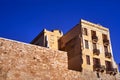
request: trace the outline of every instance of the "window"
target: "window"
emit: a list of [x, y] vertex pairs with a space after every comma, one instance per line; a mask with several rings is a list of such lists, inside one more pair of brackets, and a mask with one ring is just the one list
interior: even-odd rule
[[108, 52], [108, 47], [106, 46], [104, 46], [104, 51], [107, 52]]
[[108, 70], [109, 70], [114, 67], [112, 67], [112, 62], [108, 61], [105, 61], [107, 71]]
[[103, 39], [107, 39], [107, 35], [106, 34], [102, 34]]
[[85, 40], [85, 48], [89, 49], [88, 40]]
[[88, 35], [87, 28], [83, 28], [83, 33], [84, 35]]
[[93, 49], [97, 49], [97, 47], [96, 43], [93, 43]]
[[45, 41], [44, 39], [45, 43], [44, 41], [44, 47], [48, 47], [49, 48], [48, 40], [48, 36], [45, 36]]
[[89, 66], [90, 64], [90, 56], [86, 55], [86, 61]]
[[100, 65], [100, 59], [96, 58], [93, 58], [93, 64], [96, 65]]
[[106, 47], [107, 46], [109, 45], [109, 41], [108, 38], [106, 34], [102, 34], [103, 39], [103, 43]]
[[91, 30], [91, 34], [92, 36], [96, 36], [96, 31]]

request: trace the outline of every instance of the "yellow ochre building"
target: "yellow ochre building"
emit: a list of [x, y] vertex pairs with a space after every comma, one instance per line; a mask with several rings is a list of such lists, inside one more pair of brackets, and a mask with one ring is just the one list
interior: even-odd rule
[[78, 24], [75, 26], [65, 34], [63, 36], [63, 33], [59, 30], [57, 30], [49, 31], [45, 29], [30, 43], [33, 44], [41, 46], [46, 47], [53, 49], [65, 51], [67, 52], [68, 60], [68, 67], [71, 71], [72, 70], [83, 72], [88, 71], [97, 72], [97, 76], [100, 77], [101, 75], [101, 73], [109, 74], [112, 76], [116, 75], [118, 72], [118, 67], [114, 60], [111, 43], [109, 29], [102, 26], [98, 24], [95, 24], [85, 20], [81, 19], [79, 24]]
[[32, 39], [34, 40], [30, 43], [33, 44], [45, 47], [47, 47], [51, 49], [58, 49], [58, 40], [61, 39], [59, 38], [63, 36], [63, 33], [59, 30], [55, 30], [49, 31], [45, 29], [41, 32], [40, 33], [35, 39]]

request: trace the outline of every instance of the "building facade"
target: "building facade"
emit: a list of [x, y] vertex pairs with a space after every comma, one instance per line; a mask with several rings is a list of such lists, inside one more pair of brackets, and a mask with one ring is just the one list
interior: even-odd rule
[[31, 43], [32, 44], [39, 45], [40, 46], [47, 47], [51, 49], [58, 49], [58, 39], [63, 35], [61, 31], [59, 30], [54, 30], [50, 31], [45, 29], [34, 39], [33, 40]]
[[118, 71], [118, 67], [115, 62], [114, 59], [112, 51], [112, 49], [110, 37], [109, 29], [102, 26], [101, 25], [92, 23], [81, 19], [79, 24], [78, 24], [75, 26], [65, 34], [63, 35], [61, 31], [57, 30], [49, 31], [45, 29], [30, 43], [33, 44], [46, 47], [53, 49], [55, 49], [65, 51], [67, 52], [68, 60], [68, 69], [83, 72], [88, 71], [97, 72], [98, 78], [99, 78], [101, 73], [109, 74], [112, 75], [116, 75]]
[[[68, 65], [69, 69], [80, 71], [88, 70], [91, 71], [97, 71], [99, 73], [105, 73], [114, 75], [118, 72], [118, 68], [114, 60], [112, 50], [111, 44], [110, 37], [109, 29], [97, 24], [92, 23], [84, 20], [81, 20], [79, 24], [78, 24], [69, 31], [64, 35], [60, 38], [59, 43], [60, 44], [59, 47], [60, 50], [67, 51], [68, 53]], [[99, 74], [98, 75], [99, 77]]]

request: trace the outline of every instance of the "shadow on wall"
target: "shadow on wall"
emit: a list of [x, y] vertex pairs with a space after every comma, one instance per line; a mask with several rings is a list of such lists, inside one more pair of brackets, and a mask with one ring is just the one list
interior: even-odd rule
[[67, 51], [68, 59], [68, 69], [78, 71], [82, 71], [82, 62], [83, 64], [82, 56], [82, 52], [81, 54], [82, 50], [79, 49], [81, 49], [80, 46], [80, 42], [79, 44], [80, 40], [78, 36], [76, 36], [76, 37], [72, 39], [68, 42], [66, 44], [65, 51]]

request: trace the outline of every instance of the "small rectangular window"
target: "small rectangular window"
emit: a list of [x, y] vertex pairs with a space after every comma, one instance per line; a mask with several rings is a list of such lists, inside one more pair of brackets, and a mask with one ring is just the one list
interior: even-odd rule
[[88, 35], [87, 28], [83, 28], [83, 33], [84, 35]]
[[104, 46], [104, 51], [107, 52], [108, 52], [108, 47], [106, 46]]
[[109, 61], [105, 61], [106, 66], [106, 70], [107, 68], [108, 70], [113, 68], [112, 64], [113, 63]]
[[91, 34], [92, 36], [96, 36], [96, 31], [91, 30]]
[[96, 58], [93, 58], [93, 64], [96, 65], [100, 65], [101, 63], [100, 64], [100, 59]]
[[93, 49], [97, 49], [97, 47], [96, 43], [93, 43]]
[[103, 39], [107, 39], [107, 35], [106, 34], [102, 34]]
[[88, 40], [85, 40], [85, 48], [89, 49], [89, 47]]
[[89, 66], [90, 64], [90, 56], [86, 55], [86, 61]]

